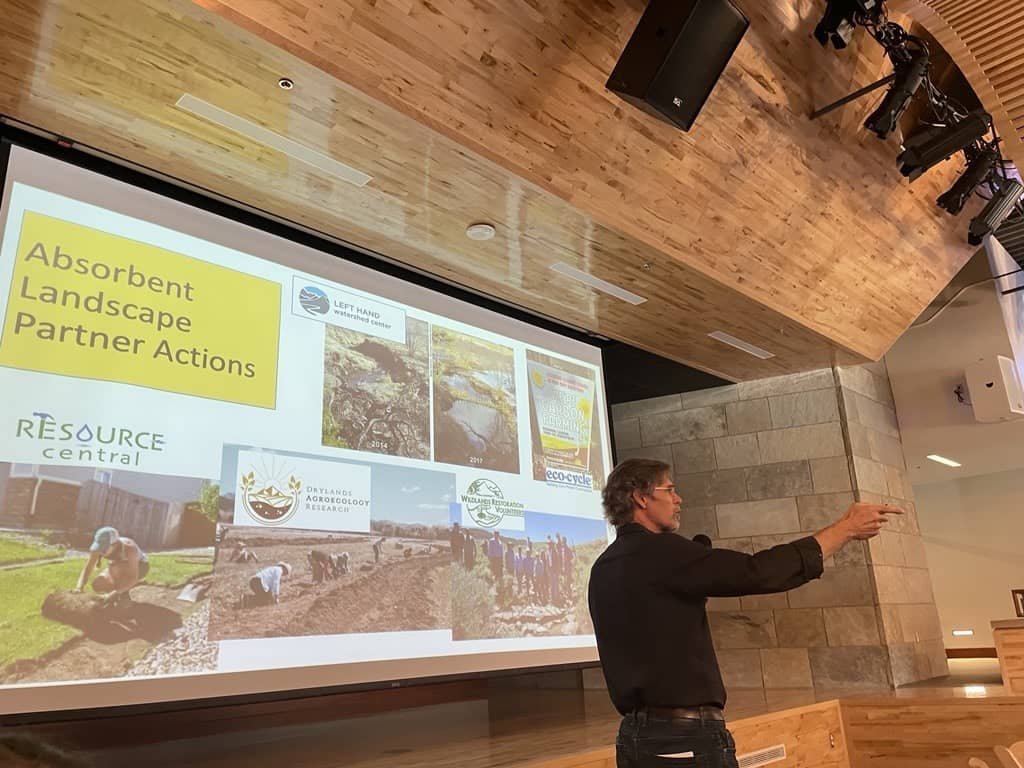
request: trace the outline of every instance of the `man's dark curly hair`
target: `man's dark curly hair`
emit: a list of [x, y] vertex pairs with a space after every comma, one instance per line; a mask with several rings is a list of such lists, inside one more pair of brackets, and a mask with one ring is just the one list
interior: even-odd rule
[[651, 495], [655, 486], [662, 477], [671, 471], [671, 467], [662, 461], [636, 458], [626, 460], [618, 464], [609, 476], [603, 492], [603, 504], [605, 516], [612, 525], [617, 527], [632, 521], [634, 504], [632, 496], [635, 490], [644, 495]]

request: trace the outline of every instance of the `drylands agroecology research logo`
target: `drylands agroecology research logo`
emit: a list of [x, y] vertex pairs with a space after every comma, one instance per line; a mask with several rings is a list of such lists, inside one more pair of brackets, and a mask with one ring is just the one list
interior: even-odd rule
[[278, 488], [274, 482], [267, 482], [265, 478], [259, 478], [254, 470], [250, 471], [242, 476], [240, 485], [242, 503], [248, 515], [262, 525], [275, 526], [284, 524], [294, 516], [300, 507], [302, 484], [294, 475], [290, 476], [284, 488]]
[[310, 314], [319, 315], [324, 315], [330, 310], [330, 303], [326, 293], [321, 289], [314, 286], [305, 286], [300, 290], [299, 297], [299, 301], [302, 308]]

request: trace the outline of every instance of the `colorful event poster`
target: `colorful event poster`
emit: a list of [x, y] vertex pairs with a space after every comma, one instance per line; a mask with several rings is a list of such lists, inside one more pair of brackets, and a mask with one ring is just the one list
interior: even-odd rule
[[595, 407], [596, 389], [596, 375], [594, 371], [532, 350], [527, 350], [527, 360], [532, 437], [534, 478], [556, 484], [593, 490], [601, 483], [594, 478], [603, 472], [598, 417]]

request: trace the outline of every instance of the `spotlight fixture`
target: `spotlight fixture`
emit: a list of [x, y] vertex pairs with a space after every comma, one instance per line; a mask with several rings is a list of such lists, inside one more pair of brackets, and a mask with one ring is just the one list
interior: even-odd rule
[[830, 41], [835, 49], [842, 49], [847, 47], [855, 30], [855, 26], [858, 15], [870, 14], [877, 11], [879, 4], [878, 0], [828, 0], [824, 14], [814, 30], [814, 36], [822, 46], [827, 46]]
[[973, 152], [968, 148], [968, 164], [966, 169], [948, 191], [942, 194], [936, 201], [939, 206], [951, 214], [959, 214], [963, 209], [969, 197], [974, 191], [992, 172], [999, 158], [997, 151], [991, 147], [987, 147], [980, 152]]
[[897, 158], [900, 173], [912, 181], [934, 166], [983, 138], [989, 130], [991, 119], [985, 111], [977, 110], [969, 114], [965, 119], [948, 125], [931, 128], [913, 136], [904, 142], [904, 150]]
[[879, 106], [865, 122], [864, 126], [883, 140], [896, 129], [898, 121], [909, 105], [911, 100], [924, 81], [929, 64], [929, 56], [927, 50], [922, 48], [911, 53], [908, 59], [897, 64], [895, 68], [895, 78], [889, 90]]
[[1024, 186], [1017, 179], [1003, 179], [999, 189], [978, 216], [971, 220], [968, 237], [968, 242], [974, 246], [980, 245], [986, 236], [991, 234], [1007, 219], [1024, 195]]

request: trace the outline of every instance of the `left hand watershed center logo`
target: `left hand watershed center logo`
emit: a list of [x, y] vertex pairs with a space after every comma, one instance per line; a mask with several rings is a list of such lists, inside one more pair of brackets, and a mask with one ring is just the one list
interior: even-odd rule
[[321, 289], [314, 286], [305, 286], [300, 290], [299, 297], [300, 306], [308, 313], [314, 315], [324, 315], [330, 310], [330, 302], [325, 292]]
[[302, 482], [292, 474], [283, 482], [276, 478], [257, 475], [256, 470], [250, 469], [240, 480], [241, 499], [247, 514], [254, 520], [262, 525], [273, 526], [282, 525], [291, 519], [298, 512], [301, 502]]

